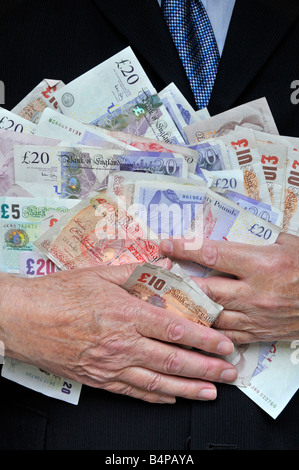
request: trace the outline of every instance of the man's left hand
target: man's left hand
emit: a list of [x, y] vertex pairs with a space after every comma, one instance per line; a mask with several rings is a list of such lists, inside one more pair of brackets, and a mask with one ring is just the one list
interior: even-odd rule
[[259, 341], [285, 340], [290, 341], [299, 338], [299, 237], [287, 234], [281, 232], [275, 244], [268, 246], [256, 246], [234, 242], [205, 240], [199, 250], [188, 250], [188, 243], [184, 239], [176, 240], [162, 240], [161, 249], [168, 256], [178, 259], [197, 262], [222, 273], [227, 273], [231, 277], [219, 275], [203, 278], [194, 278], [201, 289], [212, 299], [223, 306], [224, 310], [214, 324], [216, 328], [221, 330], [235, 343], [249, 343]]

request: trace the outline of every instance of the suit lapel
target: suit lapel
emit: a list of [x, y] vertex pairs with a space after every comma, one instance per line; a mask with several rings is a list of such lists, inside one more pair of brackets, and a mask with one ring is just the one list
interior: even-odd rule
[[210, 113], [214, 115], [232, 107], [269, 58], [299, 15], [299, 4], [297, 0], [292, 1], [278, 0], [237, 0], [233, 13], [227, 37], [220, 63], [209, 106]]
[[194, 99], [186, 74], [161, 13], [157, 0], [94, 0], [95, 3], [102, 12], [107, 18], [129, 42], [137, 56], [141, 54], [144, 64], [144, 60], [151, 66], [160, 77], [166, 86], [173, 81], [192, 105], [195, 106]]

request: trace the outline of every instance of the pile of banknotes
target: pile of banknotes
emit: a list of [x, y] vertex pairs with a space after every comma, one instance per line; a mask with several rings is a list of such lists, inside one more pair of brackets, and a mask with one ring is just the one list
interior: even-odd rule
[[[136, 269], [123, 287], [131, 294], [160, 307], [169, 309], [209, 328], [224, 309], [198, 287], [192, 278], [210, 276], [214, 272], [194, 262], [174, 260], [172, 269], [166, 270], [155, 263], [163, 257], [159, 247], [162, 238], [184, 238], [187, 249], [198, 249], [205, 238], [259, 245], [274, 244], [281, 231], [299, 235], [299, 138], [279, 135], [266, 99], [262, 98], [211, 117], [206, 109], [195, 111], [172, 82], [163, 90], [155, 90], [131, 49], [127, 48], [67, 84], [59, 80], [44, 79], [12, 110], [0, 109], [0, 271], [30, 278], [52, 274], [57, 271], [93, 266], [136, 263]], [[236, 346], [234, 354], [226, 358], [238, 367], [238, 378], [232, 386], [237, 387], [273, 418], [278, 416], [299, 388], [299, 369], [294, 342], [273, 342]], [[2, 376], [45, 394], [75, 404], [79, 401], [82, 385], [5, 356]]]

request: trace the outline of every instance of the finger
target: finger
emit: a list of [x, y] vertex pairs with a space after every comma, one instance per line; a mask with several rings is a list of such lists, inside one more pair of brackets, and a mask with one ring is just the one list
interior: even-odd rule
[[214, 323], [213, 327], [224, 334], [234, 342], [234, 344], [245, 344], [255, 342], [261, 340], [266, 341], [264, 334], [259, 338], [257, 327], [253, 325], [252, 321], [250, 321], [250, 317], [243, 313], [237, 311], [223, 310], [220, 315]]
[[140, 399], [147, 402], [151, 403], [164, 404], [174, 404], [176, 400], [175, 395], [173, 395], [173, 391], [170, 395], [168, 395], [158, 392], [152, 392], [145, 389], [140, 388], [130, 383], [116, 382], [110, 385], [104, 387], [111, 392], [129, 396], [136, 399]]
[[[239, 344], [239, 345], [252, 343], [260, 341], [267, 341], [267, 340], [260, 338], [260, 339], [254, 335], [256, 334], [251, 333], [247, 331], [237, 330], [220, 330], [218, 331], [223, 331], [227, 337], [231, 339], [236, 345]], [[271, 339], [270, 337], [268, 341], [272, 340]]]
[[175, 343], [204, 350], [204, 351], [221, 355], [228, 355], [232, 353], [234, 348], [233, 343], [224, 335], [212, 329], [194, 322], [178, 315], [166, 309], [155, 307], [140, 300], [138, 300], [135, 307], [136, 319], [135, 327], [137, 332], [144, 337], [157, 339], [164, 342], [171, 343]]
[[293, 245], [295, 249], [296, 248], [298, 247], [298, 237], [292, 234], [284, 233], [286, 232], [281, 232], [278, 236], [276, 242], [277, 245], [289, 245], [287, 246]]
[[136, 386], [130, 383], [125, 383], [122, 381], [114, 381], [110, 383], [105, 383], [104, 385], [98, 381], [96, 375], [94, 378], [90, 377], [86, 377], [83, 384], [96, 388], [100, 388], [108, 391], [113, 393], [125, 395], [129, 396], [136, 399], [140, 399], [151, 403], [172, 404], [176, 401], [175, 397], [172, 393], [168, 395], [158, 392], [149, 391]]
[[98, 388], [103, 388], [111, 392], [128, 396], [153, 403], [162, 403], [171, 404], [175, 403], [177, 397], [196, 400], [215, 400], [217, 396], [217, 390], [214, 384], [200, 380], [188, 379], [177, 377], [166, 376], [149, 370], [138, 367], [132, 367], [126, 369], [120, 373], [119, 378], [103, 385], [98, 382], [97, 377], [89, 377], [85, 379], [85, 384]]
[[221, 314], [214, 323], [213, 326], [219, 330], [231, 330], [246, 331], [249, 333], [250, 326], [252, 322], [250, 322], [250, 318], [245, 313], [237, 311], [224, 309]]
[[[224, 310], [212, 326], [226, 335], [235, 343], [248, 343], [260, 341], [277, 341], [277, 339], [288, 341], [290, 341], [289, 330], [295, 331], [296, 327], [286, 328], [286, 323], [284, 317], [277, 319], [274, 323], [270, 316], [266, 317], [257, 313], [253, 310], [248, 314], [238, 311]], [[286, 322], [289, 326], [289, 321]]]
[[[88, 268], [88, 270], [93, 272], [103, 279], [114, 284], [119, 285], [123, 285], [133, 272], [137, 266], [144, 264], [145, 263], [131, 263], [118, 266], [103, 266]], [[162, 259], [154, 263], [166, 269], [170, 269], [172, 265], [171, 259], [167, 258]]]
[[234, 242], [220, 241], [205, 239], [199, 249], [189, 249], [188, 244], [188, 240], [182, 239], [176, 239], [172, 240], [162, 240], [160, 244], [161, 251], [166, 255], [178, 259], [192, 261], [224, 273], [232, 274], [241, 278], [256, 271], [260, 259], [266, 252], [265, 247], [259, 247], [252, 245]]
[[158, 373], [169, 376], [177, 376], [187, 378], [193, 378], [215, 382], [222, 382], [229, 383], [235, 380], [237, 373], [234, 366], [220, 358], [202, 354], [198, 351], [190, 350], [173, 345], [164, 343], [146, 338], [139, 341], [137, 346], [138, 352], [135, 353], [134, 360], [134, 364]]
[[168, 399], [175, 397], [197, 400], [214, 400], [217, 395], [217, 391], [215, 385], [206, 381], [175, 377], [153, 372], [147, 369], [136, 367], [126, 369], [121, 375], [120, 378], [135, 388], [143, 390], [144, 394], [155, 394], [161, 398], [169, 397]]
[[96, 372], [84, 378], [84, 384], [98, 388], [103, 388], [111, 392], [119, 394], [127, 395], [131, 397], [154, 403], [164, 403], [171, 404], [176, 402], [175, 397], [179, 397], [197, 400], [214, 400], [217, 396], [217, 390], [214, 384], [206, 381], [178, 377], [168, 376], [140, 367], [128, 367], [121, 371], [116, 378], [105, 384], [99, 383]]
[[241, 310], [247, 306], [247, 301], [244, 299], [248, 299], [250, 289], [247, 283], [242, 281], [222, 276], [213, 276], [205, 278], [191, 277], [194, 281], [209, 298], [223, 306], [226, 309], [237, 310]]

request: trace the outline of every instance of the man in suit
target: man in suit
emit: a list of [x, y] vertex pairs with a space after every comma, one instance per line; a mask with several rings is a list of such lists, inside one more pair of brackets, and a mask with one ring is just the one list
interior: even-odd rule
[[[114, 298], [120, 295], [117, 285], [127, 276], [130, 269], [67, 273], [35, 283], [33, 295], [23, 282], [2, 276], [2, 337], [8, 351], [45, 368], [55, 365], [57, 373], [72, 372], [85, 383], [78, 407], [49, 399], [1, 378], [1, 446], [5, 449], [162, 449], [166, 450], [191, 449], [298, 449], [298, 393], [275, 422], [234, 387], [221, 383], [233, 380], [233, 369], [221, 362], [206, 362], [199, 356], [166, 343], [176, 343], [183, 339], [191, 345], [214, 351], [220, 344], [229, 349], [230, 343], [216, 330], [190, 332], [186, 323], [177, 322], [171, 315], [166, 318], [164, 328], [160, 329], [161, 317], [159, 311], [142, 305], [144, 317], [142, 322], [140, 304], [134, 303], [131, 310], [136, 310], [139, 329], [128, 350], [120, 349], [119, 339], [106, 334], [105, 355], [100, 343], [91, 347], [89, 333], [115, 332], [115, 326], [109, 322], [112, 312], [128, 302], [124, 296], [116, 305]], [[5, 83], [6, 107], [10, 109], [43, 78], [58, 78], [68, 82], [127, 46], [132, 47], [157, 91], [173, 81], [195, 108], [195, 102], [185, 72], [166, 25], [157, 0], [134, 1], [66, 0], [57, 5], [47, 1], [19, 1], [6, 6], [0, 31], [2, 61], [1, 80]], [[237, 0], [233, 12], [209, 106], [210, 113], [214, 114], [259, 97], [266, 96], [281, 134], [298, 136], [298, 110], [291, 100], [291, 84], [299, 75], [294, 48], [298, 40], [299, 7], [296, 1]], [[253, 272], [248, 269], [242, 282], [248, 301], [261, 253], [251, 250], [249, 259], [242, 250], [231, 261], [218, 245], [191, 255], [223, 270], [246, 263], [254, 265]], [[284, 256], [288, 263], [288, 273], [296, 272], [296, 264], [289, 259], [298, 256], [297, 239], [287, 237], [271, 252], [263, 253], [267, 260], [272, 259], [272, 274], [275, 267], [283, 269]], [[252, 318], [240, 321], [231, 305], [232, 299], [212, 285], [207, 285], [214, 296], [222, 297], [228, 303], [224, 320], [217, 325], [234, 338], [247, 330]], [[293, 320], [280, 331], [275, 318], [269, 320], [276, 327], [273, 339], [298, 333], [298, 306], [295, 277], [290, 275], [288, 279], [294, 290], [288, 288]], [[85, 299], [93, 299], [87, 305], [89, 310], [104, 312], [96, 324], [82, 314], [85, 301], [75, 297], [83, 283]], [[137, 361], [136, 365], [126, 361], [117, 382], [112, 373], [115, 369], [114, 357], [130, 356], [129, 351]], [[101, 303], [93, 301], [95, 275], [100, 287]], [[156, 337], [158, 329], [163, 341], [150, 344], [140, 339]], [[50, 312], [66, 315], [55, 326]], [[165, 367], [152, 376], [149, 371], [160, 361]], [[267, 332], [252, 330], [251, 340], [257, 340]], [[76, 310], [77, 322], [73, 316], [74, 298], [83, 303]], [[100, 364], [100, 373], [96, 371], [91, 360], [95, 358]], [[42, 327], [42, 306], [48, 312]], [[171, 249], [184, 258], [179, 245]], [[127, 320], [133, 315], [128, 306], [125, 313]], [[269, 309], [263, 308], [261, 314], [264, 320]], [[35, 322], [36, 332], [32, 329], [30, 314]], [[208, 401], [198, 400], [200, 391]], [[22, 292], [21, 297], [16, 304], [16, 292]], [[73, 345], [76, 341], [82, 348], [80, 352]], [[66, 333], [68, 337], [68, 348], [64, 347]], [[72, 339], [68, 332], [73, 321]], [[220, 378], [223, 371], [227, 371], [227, 378]], [[217, 400], [215, 393], [213, 382], [217, 383]], [[52, 340], [47, 340], [45, 329]], [[67, 328], [61, 328], [64, 319]], [[175, 394], [179, 398], [172, 404]]]

